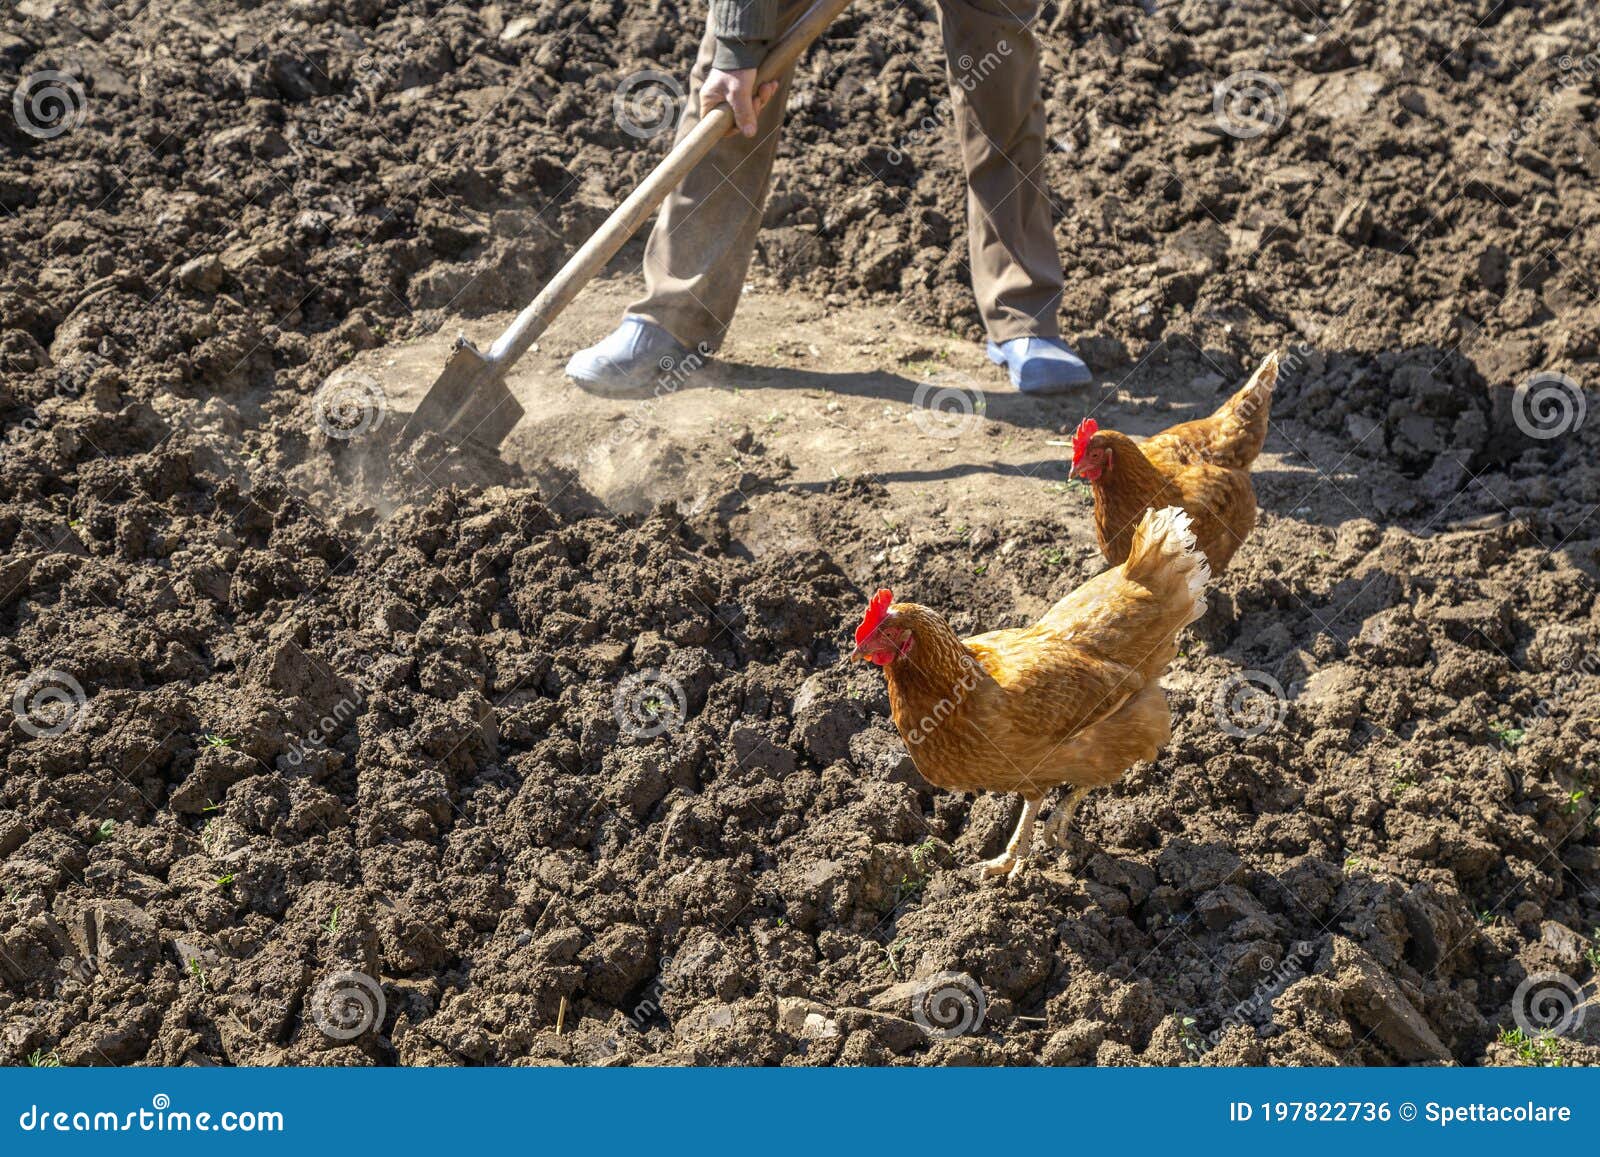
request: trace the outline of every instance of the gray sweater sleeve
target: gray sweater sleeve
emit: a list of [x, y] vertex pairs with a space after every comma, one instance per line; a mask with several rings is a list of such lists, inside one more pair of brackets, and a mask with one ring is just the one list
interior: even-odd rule
[[779, 0], [711, 0], [711, 27], [717, 43], [712, 66], [726, 71], [756, 67], [765, 56], [777, 34]]

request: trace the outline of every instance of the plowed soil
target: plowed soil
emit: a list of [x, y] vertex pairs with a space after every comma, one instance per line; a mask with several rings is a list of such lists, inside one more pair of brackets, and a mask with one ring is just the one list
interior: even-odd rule
[[[1102, 377], [1081, 399], [1021, 400], [980, 359], [933, 6], [862, 0], [802, 65], [746, 308], [713, 372], [653, 403], [599, 402], [559, 382], [563, 356], [604, 330], [637, 282], [637, 243], [512, 382], [531, 413], [499, 459], [426, 440], [395, 469], [394, 436], [439, 347], [406, 345], [462, 323], [480, 333], [531, 295], [666, 149], [619, 126], [611, 95], [642, 68], [683, 76], [703, 19], [699, 5], [452, 4], [309, 0], [240, 6], [17, 0], [0, 17], [2, 87], [64, 72], [81, 111], [58, 134], [22, 104], [0, 109], [0, 1057], [12, 1064], [1594, 1064], [1600, 923], [1599, 443], [1580, 411], [1600, 373], [1600, 23], [1582, 2], [1120, 4], [1053, 0], [1043, 8], [1051, 190], [1068, 285], [1061, 323]], [[1263, 514], [1168, 677], [1176, 735], [1157, 760], [1089, 799], [1067, 840], [1009, 885], [980, 885], [969, 865], [1001, 848], [1017, 802], [929, 789], [889, 722], [881, 673], [839, 661], [868, 594], [879, 585], [944, 611], [963, 632], [1023, 624], [1102, 566], [1060, 443], [1083, 414], [1137, 434], [1207, 411], [1271, 348], [1286, 358], [1257, 484]], [[1534, 997], [1560, 990], [1552, 1039], [1516, 1038]], [[328, 381], [371, 385], [356, 413], [328, 406]]]

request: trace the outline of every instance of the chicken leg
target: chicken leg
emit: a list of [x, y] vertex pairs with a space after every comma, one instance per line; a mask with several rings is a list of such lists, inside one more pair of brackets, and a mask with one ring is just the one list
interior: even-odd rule
[[1077, 809], [1091, 788], [1087, 786], [1080, 786], [1072, 789], [1064, 801], [1055, 808], [1050, 819], [1045, 826], [1044, 835], [1050, 843], [1059, 848], [1065, 848], [1067, 829], [1073, 818]]
[[1024, 800], [1024, 807], [1017, 826], [1005, 850], [1000, 856], [981, 862], [978, 866], [980, 875], [984, 880], [1004, 875], [1009, 881], [1019, 873], [1031, 850], [1034, 827], [1042, 802], [1042, 797]]

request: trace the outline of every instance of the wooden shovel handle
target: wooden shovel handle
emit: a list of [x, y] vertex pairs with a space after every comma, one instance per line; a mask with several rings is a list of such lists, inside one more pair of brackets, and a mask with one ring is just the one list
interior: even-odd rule
[[[606, 220], [497, 339], [485, 357], [502, 373], [518, 360], [575, 297], [586, 286], [733, 125], [733, 112], [724, 104], [708, 112]], [[847, 6], [851, 0], [817, 0], [772, 48], [757, 70], [757, 86], [782, 75]]]

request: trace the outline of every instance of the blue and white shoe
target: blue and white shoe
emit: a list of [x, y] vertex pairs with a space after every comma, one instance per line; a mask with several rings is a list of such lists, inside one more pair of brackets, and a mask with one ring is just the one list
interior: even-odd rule
[[1064, 393], [1093, 382], [1093, 374], [1085, 363], [1060, 338], [1020, 337], [1001, 343], [989, 341], [986, 347], [990, 362], [1007, 367], [1010, 383], [1022, 393], [1041, 395]]
[[573, 354], [564, 371], [581, 388], [591, 393], [614, 398], [638, 398], [675, 390], [709, 359], [709, 350], [693, 351], [655, 323], [633, 316], [625, 316], [619, 327], [599, 343]]

